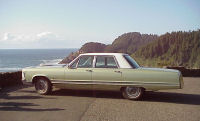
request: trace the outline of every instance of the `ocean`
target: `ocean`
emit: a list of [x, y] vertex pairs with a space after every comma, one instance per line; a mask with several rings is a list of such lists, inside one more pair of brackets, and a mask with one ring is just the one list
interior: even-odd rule
[[79, 49], [0, 49], [0, 72], [11, 72], [20, 70], [25, 67], [34, 66], [35, 66], [46, 63], [55, 63], [53, 64], [60, 62], [60, 61], [71, 53], [76, 51]]

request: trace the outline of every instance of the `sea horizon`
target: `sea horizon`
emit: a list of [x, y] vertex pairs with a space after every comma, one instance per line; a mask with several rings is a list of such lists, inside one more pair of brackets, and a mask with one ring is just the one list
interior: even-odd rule
[[44, 50], [53, 49], [77, 49], [79, 48], [0, 48], [0, 50], [13, 50], [14, 49], [21, 50], [25, 49], [30, 50], [35, 50], [39, 49], [43, 50], [44, 49]]
[[59, 63], [62, 59], [66, 57], [72, 52], [74, 52], [78, 50], [79, 49], [73, 48], [58, 48], [54, 49], [48, 48], [49, 49], [44, 48], [46, 49], [0, 49], [0, 72], [11, 72], [18, 71], [26, 67], [35, 66], [37, 66], [41, 64], [45, 64], [47, 63], [54, 64]]

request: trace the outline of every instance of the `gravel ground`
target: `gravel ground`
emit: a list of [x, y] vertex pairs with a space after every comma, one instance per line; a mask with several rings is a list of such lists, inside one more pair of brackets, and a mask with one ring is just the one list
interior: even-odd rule
[[61, 90], [55, 89], [51, 95], [43, 96], [38, 94], [34, 91], [34, 87], [20, 86], [4, 89], [0, 89], [0, 121], [63, 121], [200, 121], [200, 78], [184, 78], [184, 89], [174, 90], [167, 90], [155, 92], [146, 92], [142, 100], [138, 101], [134, 101], [123, 99], [120, 92], [96, 91], [65, 90]]

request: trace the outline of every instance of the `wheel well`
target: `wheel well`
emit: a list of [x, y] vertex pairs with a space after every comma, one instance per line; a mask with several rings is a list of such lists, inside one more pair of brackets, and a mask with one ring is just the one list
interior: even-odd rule
[[43, 76], [35, 76], [32, 80], [33, 85], [38, 79], [42, 78], [48, 80], [50, 83], [50, 81], [47, 77]]
[[[123, 91], [124, 90], [126, 86], [124, 86], [120, 88], [120, 91]], [[146, 89], [144, 87], [140, 87], [145, 91]]]

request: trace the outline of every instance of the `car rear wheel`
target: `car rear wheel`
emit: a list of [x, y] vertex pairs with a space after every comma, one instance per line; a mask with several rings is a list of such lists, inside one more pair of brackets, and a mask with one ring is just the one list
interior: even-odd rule
[[124, 88], [123, 87], [122, 93], [123, 97], [127, 99], [133, 100], [137, 100], [141, 98], [143, 94], [144, 90], [144, 89], [140, 87], [136, 87], [128, 86]]
[[38, 93], [42, 95], [44, 95], [48, 94], [52, 91], [52, 87], [51, 84], [48, 79], [42, 78], [38, 78], [35, 83], [35, 88]]

